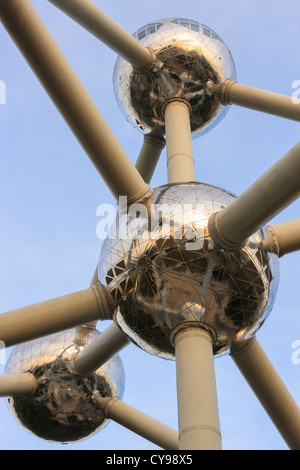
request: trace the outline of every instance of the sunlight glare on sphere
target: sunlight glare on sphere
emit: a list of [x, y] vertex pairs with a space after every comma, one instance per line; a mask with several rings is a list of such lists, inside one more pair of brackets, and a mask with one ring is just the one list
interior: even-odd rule
[[220, 37], [212, 30], [196, 21], [180, 18], [167, 18], [150, 23], [138, 30], [133, 36], [145, 46], [151, 49], [155, 52], [157, 60], [154, 69], [147, 73], [140, 73], [121, 57], [118, 57], [114, 71], [114, 89], [117, 101], [127, 120], [135, 127], [144, 133], [149, 133], [157, 124], [164, 129], [163, 105], [172, 98], [179, 97], [188, 101], [191, 107], [191, 129], [193, 135], [201, 135], [216, 126], [224, 117], [230, 106], [223, 106], [217, 97], [211, 94], [206, 85], [210, 84], [218, 84], [228, 79], [236, 80], [235, 66], [230, 51]]
[[142, 210], [141, 204], [137, 205], [136, 215], [132, 205], [127, 218], [120, 218], [112, 228], [103, 244], [99, 264], [99, 281], [107, 286], [115, 302], [115, 321], [131, 341], [150, 353], [166, 358], [174, 359], [174, 348], [170, 338], [175, 328], [186, 322], [192, 322], [214, 333], [214, 355], [219, 356], [229, 352], [232, 342], [252, 337], [270, 313], [276, 295], [278, 283], [278, 257], [262, 249], [260, 243], [264, 238], [266, 230], [262, 229], [250, 237], [244, 248], [239, 251], [228, 251], [215, 246], [207, 230], [208, 218], [214, 213], [227, 207], [235, 198], [233, 194], [220, 188], [202, 183], [167, 184], [157, 188], [144, 204], [146, 211]]

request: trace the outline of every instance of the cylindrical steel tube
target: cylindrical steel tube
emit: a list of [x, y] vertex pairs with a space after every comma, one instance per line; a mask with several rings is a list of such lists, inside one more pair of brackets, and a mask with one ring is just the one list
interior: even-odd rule
[[95, 4], [89, 0], [48, 0], [53, 4], [71, 17], [108, 46], [115, 51], [136, 68], [139, 69], [149, 68], [153, 63], [154, 58], [150, 50], [144, 46], [129, 33], [102, 11]]
[[272, 225], [268, 225], [268, 232], [266, 237], [263, 241], [262, 244], [263, 249], [276, 253], [280, 257], [298, 250], [300, 250], [300, 217], [289, 221], [278, 224]]
[[227, 207], [223, 210], [214, 214], [209, 220], [208, 227], [210, 234], [215, 242], [222, 247], [228, 249], [239, 249], [251, 235], [300, 196], [300, 143], [298, 143], [289, 151], [276, 163], [254, 183]]
[[178, 407], [179, 433], [179, 450], [221, 450], [221, 439], [217, 397], [214, 367], [212, 340], [210, 334], [206, 331], [196, 327], [181, 329], [174, 337], [176, 364]]
[[300, 409], [289, 392], [255, 337], [241, 347], [238, 342], [236, 349], [231, 349], [231, 356], [248, 383], [282, 436], [290, 448], [296, 450], [300, 450]]
[[104, 320], [111, 319], [112, 312], [106, 298], [104, 289], [100, 284], [84, 290], [39, 303], [0, 314], [0, 340], [8, 347], [58, 332], [95, 320], [100, 319]]
[[33, 375], [29, 373], [22, 373], [18, 374], [10, 374], [0, 375], [0, 397], [18, 396], [25, 395], [29, 395], [35, 392], [36, 386], [36, 381]]
[[118, 397], [113, 398], [99, 398], [98, 403], [104, 410], [105, 415], [109, 418], [160, 447], [167, 450], [178, 450], [178, 435], [177, 431], [164, 424], [118, 399]]
[[174, 98], [166, 103], [164, 110], [167, 159], [168, 183], [175, 183], [196, 181], [192, 143], [190, 121], [190, 109], [188, 103], [181, 99]]
[[151, 180], [158, 161], [162, 151], [166, 144], [165, 139], [162, 133], [157, 129], [144, 136], [144, 142], [137, 160], [135, 165], [137, 169], [146, 183], [150, 183]]
[[120, 329], [120, 328], [113, 323], [98, 337], [94, 340], [73, 358], [72, 363], [72, 367], [76, 373], [82, 376], [89, 376], [123, 348], [130, 343], [125, 334]]
[[222, 103], [226, 105], [233, 104], [243, 107], [281, 117], [297, 121], [300, 121], [300, 105], [299, 100], [292, 97], [245, 85], [236, 82], [229, 79], [219, 85], [211, 85], [210, 89], [219, 96]]
[[74, 133], [78, 140], [116, 198], [120, 196], [127, 196], [128, 204], [144, 197], [149, 191], [149, 187], [144, 181], [88, 93], [64, 56], [29, 0], [0, 0], [0, 17], [3, 24], [38, 77], [49, 95]]
[[[92, 286], [97, 284], [98, 282], [98, 265], [97, 265], [95, 270], [89, 287], [93, 287]], [[97, 318], [97, 320], [90, 322], [87, 323], [81, 326], [85, 326], [91, 328], [96, 328], [98, 320]]]

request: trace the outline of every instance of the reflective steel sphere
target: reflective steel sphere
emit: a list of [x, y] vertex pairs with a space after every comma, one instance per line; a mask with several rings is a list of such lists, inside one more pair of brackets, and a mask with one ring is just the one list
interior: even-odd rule
[[231, 252], [216, 247], [211, 239], [207, 229], [207, 223], [211, 214], [224, 208], [232, 202], [235, 196], [225, 190], [202, 183], [168, 184], [157, 188], [145, 203], [129, 206], [128, 215], [119, 216], [103, 244], [99, 264], [99, 281], [108, 287], [116, 306], [114, 319], [131, 341], [150, 353], [170, 359], [174, 357], [174, 349], [171, 339], [174, 329], [185, 322], [194, 322], [211, 331], [214, 338], [214, 355], [218, 356], [228, 352], [233, 341], [250, 338], [256, 332], [271, 310], [278, 286], [278, 260], [276, 255], [263, 251], [260, 243], [265, 237], [266, 229], [262, 229], [252, 236], [241, 251]]
[[30, 372], [37, 380], [37, 388], [34, 394], [29, 396], [13, 397], [8, 399], [9, 408], [18, 422], [35, 435], [49, 441], [65, 443], [83, 440], [93, 435], [106, 426], [108, 421], [104, 416], [102, 410], [95, 404], [94, 397], [99, 393], [104, 397], [123, 396], [124, 384], [124, 371], [120, 357], [116, 355], [89, 377], [81, 377], [73, 373], [70, 367], [70, 361], [72, 357], [86, 346], [91, 341], [101, 333], [91, 328], [78, 327], [67, 331], [20, 345], [14, 348], [7, 362], [6, 373], [17, 373]]
[[179, 97], [188, 101], [191, 107], [191, 126], [192, 134], [203, 134], [216, 125], [225, 115], [230, 107], [222, 105], [218, 98], [207, 89], [207, 83], [219, 84], [229, 78], [235, 80], [236, 76], [235, 67], [230, 51], [219, 36], [209, 28], [195, 21], [181, 18], [170, 18], [156, 21], [139, 29], [133, 36], [156, 53], [157, 60], [155, 66], [150, 72], [140, 73], [121, 57], [117, 59], [114, 71], [114, 90], [118, 103], [129, 122], [144, 133], [150, 132], [158, 124], [164, 128], [163, 106], [170, 98]]

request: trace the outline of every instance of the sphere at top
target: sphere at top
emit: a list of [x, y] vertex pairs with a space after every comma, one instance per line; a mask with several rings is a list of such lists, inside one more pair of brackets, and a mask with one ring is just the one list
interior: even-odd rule
[[127, 215], [120, 214], [103, 244], [99, 264], [99, 281], [107, 286], [115, 302], [114, 319], [131, 341], [149, 353], [169, 359], [175, 358], [172, 337], [177, 328], [187, 322], [211, 331], [214, 342], [214, 355], [219, 356], [229, 352], [233, 341], [248, 339], [253, 336], [268, 315], [275, 299], [278, 282], [278, 257], [263, 250], [260, 243], [264, 238], [266, 230], [262, 229], [250, 237], [243, 250], [232, 252], [216, 247], [211, 239], [207, 229], [207, 223], [211, 214], [228, 206], [235, 199], [234, 195], [222, 189], [202, 183], [170, 184], [156, 188], [145, 203], [130, 206]]
[[96, 330], [84, 327], [79, 327], [20, 345], [14, 348], [7, 362], [6, 373], [11, 374], [30, 372], [35, 378], [37, 382], [37, 388], [33, 395], [13, 397], [8, 398], [9, 408], [16, 420], [28, 431], [43, 439], [53, 442], [69, 443], [86, 439], [99, 431], [107, 425], [108, 419], [104, 417], [103, 410], [98, 407], [94, 399], [99, 395], [103, 397], [123, 396], [125, 379], [123, 366], [120, 358], [117, 354], [89, 377], [82, 377], [75, 374], [70, 366], [70, 362], [73, 356], [85, 347], [101, 333]]
[[144, 133], [148, 133], [157, 125], [164, 127], [163, 107], [166, 102], [175, 97], [179, 97], [188, 101], [191, 108], [191, 129], [193, 135], [206, 133], [222, 120], [230, 106], [223, 106], [218, 98], [207, 89], [207, 83], [219, 84], [229, 78], [235, 80], [236, 76], [235, 67], [230, 51], [219, 36], [209, 28], [195, 21], [181, 18], [168, 18], [151, 23], [139, 29], [134, 35], [141, 43], [155, 52], [157, 59], [154, 67], [150, 72], [140, 73], [122, 58], [118, 57], [114, 71], [114, 90], [118, 104], [129, 122]]

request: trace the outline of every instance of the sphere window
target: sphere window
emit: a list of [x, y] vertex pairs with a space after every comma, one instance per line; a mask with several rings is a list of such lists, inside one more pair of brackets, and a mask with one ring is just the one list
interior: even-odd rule
[[207, 36], [207, 37], [211, 37], [211, 33], [208, 29], [204, 28], [203, 29], [203, 34]]
[[[213, 31], [208, 27], [194, 20], [183, 18], [168, 18], [149, 23], [140, 28], [133, 35], [136, 39], [143, 34], [142, 43], [147, 47], [151, 48], [157, 56], [159, 73], [140, 73], [134, 70], [130, 64], [119, 56], [114, 71], [114, 89], [118, 103], [129, 122], [144, 133], [150, 132], [157, 124], [164, 132], [164, 122], [162, 107], [167, 100], [175, 96], [188, 100], [192, 108], [191, 121], [192, 136], [206, 133], [221, 121], [227, 112], [229, 107], [223, 106], [217, 97], [207, 92], [206, 83], [211, 82], [215, 84], [223, 82], [229, 78], [235, 80], [236, 76], [234, 63], [229, 50], [221, 40], [215, 40], [212, 36]], [[210, 38], [203, 34], [203, 29], [209, 32]], [[208, 47], [210, 43], [213, 48], [213, 55]], [[184, 27], [181, 23], [189, 24], [189, 28]], [[197, 26], [199, 31], [191, 30]], [[152, 33], [155, 27], [156, 31]]]
[[163, 24], [161, 23], [152, 23], [148, 25], [146, 26], [148, 27], [144, 27], [139, 30], [138, 31], [138, 39], [140, 40], [151, 34], [155, 33]]
[[155, 25], [151, 25], [151, 26], [147, 28], [147, 35], [154, 33], [156, 30], [156, 29]]
[[172, 22], [176, 24], [180, 24], [182, 26], [186, 27], [186, 28], [194, 31], [199, 32], [199, 26], [198, 22], [192, 20], [180, 19], [176, 19], [172, 21]]
[[139, 31], [138, 34], [138, 38], [139, 40], [143, 39], [146, 35], [146, 33], [145, 29], [143, 29]]

